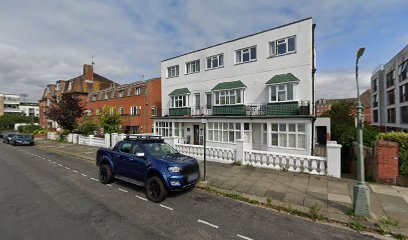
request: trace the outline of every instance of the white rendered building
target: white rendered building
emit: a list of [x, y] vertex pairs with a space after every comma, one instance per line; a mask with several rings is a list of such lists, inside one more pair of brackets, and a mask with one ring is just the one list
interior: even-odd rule
[[26, 116], [30, 116], [39, 117], [39, 107], [38, 103], [21, 102], [19, 108], [21, 110], [22, 114]]
[[239, 138], [244, 140], [246, 149], [302, 154], [311, 154], [312, 148], [314, 114], [313, 110], [314, 96], [314, 25], [310, 17], [299, 21], [188, 53], [162, 61], [161, 65], [162, 87], [162, 117], [155, 118], [154, 132], [165, 137], [178, 136], [181, 143], [192, 144], [203, 144], [204, 127], [202, 119], [207, 119], [207, 146], [233, 148]]

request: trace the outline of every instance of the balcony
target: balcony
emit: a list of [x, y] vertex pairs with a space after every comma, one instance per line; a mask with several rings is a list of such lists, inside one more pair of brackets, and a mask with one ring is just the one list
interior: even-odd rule
[[6, 108], [8, 107], [4, 108], [4, 112], [11, 113], [22, 113], [22, 111], [18, 108]]
[[294, 116], [298, 115], [305, 116], [311, 114], [310, 109], [310, 103], [307, 101], [295, 101], [291, 102], [281, 102], [262, 104], [256, 103], [258, 104], [234, 105], [215, 106], [193, 107], [173, 108], [167, 109], [163, 109], [163, 116], [251, 116], [255, 117], [260, 116]]
[[292, 102], [284, 102], [268, 103], [267, 106], [267, 115], [270, 116], [284, 116], [303, 115], [310, 115], [310, 106], [309, 102], [305, 101], [301, 101], [299, 102], [296, 101]]

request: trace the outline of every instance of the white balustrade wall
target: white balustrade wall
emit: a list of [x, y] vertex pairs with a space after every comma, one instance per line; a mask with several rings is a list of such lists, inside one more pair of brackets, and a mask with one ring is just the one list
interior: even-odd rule
[[301, 172], [320, 175], [325, 175], [327, 172], [327, 158], [323, 157], [312, 156], [270, 152], [266, 151], [248, 150], [244, 150], [244, 156], [243, 165], [251, 165], [249, 166], [268, 168], [279, 170], [286, 170], [294, 172]]
[[[206, 157], [209, 161], [213, 161], [225, 163], [232, 163], [235, 161], [236, 157], [236, 153], [234, 149], [223, 148], [213, 147], [206, 147]], [[176, 143], [175, 148], [181, 153], [191, 156], [195, 157], [201, 160], [204, 158], [204, 148], [202, 145], [198, 145], [180, 144]]]
[[78, 138], [78, 144], [86, 145], [90, 145], [90, 140], [89, 142], [90, 137], [82, 136], [84, 135], [79, 135]]

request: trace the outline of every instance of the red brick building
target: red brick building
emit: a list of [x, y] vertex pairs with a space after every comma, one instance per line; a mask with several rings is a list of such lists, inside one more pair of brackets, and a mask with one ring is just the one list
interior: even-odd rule
[[116, 83], [98, 74], [94, 73], [92, 65], [83, 64], [83, 74], [69, 80], [59, 80], [54, 84], [48, 84], [44, 91], [42, 96], [39, 102], [40, 111], [39, 112], [39, 121], [41, 126], [45, 128], [52, 128], [54, 129], [58, 127], [57, 123], [53, 121], [48, 119], [45, 115], [46, 109], [54, 103], [52, 102], [59, 99], [63, 94], [70, 93], [75, 95], [81, 100], [81, 104], [85, 107], [85, 103], [89, 92], [99, 91], [103, 89], [109, 88], [115, 85]]
[[122, 115], [122, 119], [121, 125], [124, 133], [130, 134], [139, 133], [152, 133], [152, 117], [158, 116], [161, 112], [161, 78], [154, 78], [149, 80], [136, 82], [122, 85], [118, 85], [98, 91], [89, 93], [86, 102], [87, 115], [96, 119], [101, 112], [104, 106], [116, 107], [116, 110]]

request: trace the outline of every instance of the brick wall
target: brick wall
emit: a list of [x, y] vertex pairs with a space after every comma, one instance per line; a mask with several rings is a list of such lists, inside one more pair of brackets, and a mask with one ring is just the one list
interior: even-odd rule
[[398, 175], [398, 143], [388, 141], [384, 141], [376, 140], [374, 147], [374, 169], [373, 176], [376, 181], [382, 183], [392, 184], [396, 184]]
[[4, 115], [4, 96], [0, 96], [0, 116]]

